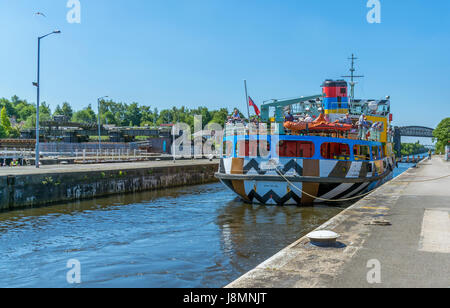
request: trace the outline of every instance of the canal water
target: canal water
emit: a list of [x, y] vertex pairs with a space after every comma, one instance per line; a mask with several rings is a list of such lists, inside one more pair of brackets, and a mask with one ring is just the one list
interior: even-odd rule
[[[248, 205], [234, 199], [234, 195], [220, 184], [206, 185], [111, 197], [28, 210], [0, 213], [0, 287], [223, 287], [290, 244], [339, 213], [348, 205], [333, 206], [321, 205], [303, 208]], [[81, 285], [71, 285], [66, 281], [67, 261], [77, 259], [81, 265]], [[406, 171], [411, 165], [401, 164], [396, 174]]]

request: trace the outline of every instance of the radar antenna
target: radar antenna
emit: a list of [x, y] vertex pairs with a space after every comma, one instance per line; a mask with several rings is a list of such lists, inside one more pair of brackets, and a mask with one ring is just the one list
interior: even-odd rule
[[352, 102], [354, 101], [355, 97], [355, 85], [358, 84], [354, 81], [356, 77], [357, 78], [362, 78], [365, 76], [357, 76], [354, 74], [356, 70], [354, 64], [355, 66], [355, 60], [359, 59], [355, 57], [353, 53], [351, 57], [352, 58], [347, 58], [352, 61], [351, 64], [350, 72], [350, 76], [341, 76], [344, 78], [351, 78], [350, 84], [351, 88], [350, 98]]

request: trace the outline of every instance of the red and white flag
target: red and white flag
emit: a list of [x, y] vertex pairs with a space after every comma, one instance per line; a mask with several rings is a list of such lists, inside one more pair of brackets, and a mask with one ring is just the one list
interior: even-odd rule
[[258, 107], [254, 102], [250, 96], [249, 99], [249, 106], [252, 106], [254, 109], [257, 116], [260, 116], [261, 114], [261, 113]]

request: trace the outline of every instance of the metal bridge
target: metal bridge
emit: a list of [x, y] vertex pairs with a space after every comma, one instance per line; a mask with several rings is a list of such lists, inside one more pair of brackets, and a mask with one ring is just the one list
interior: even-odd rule
[[399, 132], [401, 136], [410, 137], [424, 137], [433, 138], [433, 131], [435, 130], [427, 127], [415, 126], [408, 126], [406, 127], [395, 127], [395, 130]]
[[[426, 127], [420, 126], [407, 126], [405, 127], [395, 127], [394, 132], [394, 147], [396, 152], [399, 153], [401, 152], [401, 137], [418, 137], [431, 138], [435, 137], [433, 135], [434, 129]], [[431, 148], [435, 146], [426, 146], [427, 148]]]

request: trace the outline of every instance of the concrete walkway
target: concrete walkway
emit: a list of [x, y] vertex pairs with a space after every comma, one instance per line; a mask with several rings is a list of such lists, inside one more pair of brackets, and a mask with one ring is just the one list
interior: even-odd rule
[[[411, 169], [399, 177], [383, 186], [319, 228], [335, 231], [341, 235], [340, 245], [335, 248], [319, 248], [311, 245], [304, 237], [228, 286], [232, 287], [255, 288], [264, 287], [268, 288], [322, 287], [450, 287], [450, 176], [434, 181], [422, 181], [450, 175], [450, 163], [446, 162], [440, 157], [436, 157], [431, 161], [424, 161], [415, 169]], [[377, 220], [389, 221], [391, 225], [384, 226], [375, 224]]]
[[220, 160], [213, 160], [212, 162], [206, 159], [200, 159], [198, 160], [178, 160], [174, 163], [173, 161], [153, 161], [139, 162], [117, 163], [90, 164], [58, 165], [54, 165], [42, 166], [38, 169], [34, 166], [4, 167], [0, 167], [0, 176], [17, 175], [29, 175], [46, 174], [63, 173], [82, 172], [97, 171], [120, 170], [125, 170], [145, 168], [162, 168], [174, 166], [185, 166], [208, 165], [218, 165]]

